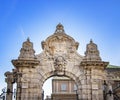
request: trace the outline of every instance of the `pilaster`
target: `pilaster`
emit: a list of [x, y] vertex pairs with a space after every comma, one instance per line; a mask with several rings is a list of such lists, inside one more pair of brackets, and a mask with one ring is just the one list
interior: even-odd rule
[[38, 90], [39, 88], [38, 84], [39, 86], [39, 84], [37, 80], [35, 80], [35, 77], [32, 77], [36, 75], [35, 72], [35, 68], [38, 64], [39, 66], [39, 61], [37, 60], [26, 60], [18, 59], [16, 60], [12, 60], [13, 65], [17, 68], [18, 72], [17, 73], [17, 94], [16, 99], [19, 100], [40, 100], [39, 97], [40, 99], [39, 94], [40, 96], [39, 91], [41, 90]]
[[88, 96], [87, 100], [103, 100], [103, 89], [102, 87], [104, 78], [103, 80], [103, 75], [104, 77], [103, 73], [105, 68], [108, 64], [108, 62], [98, 61], [83, 61], [81, 62], [81, 66], [83, 66], [86, 71], [85, 75], [86, 75], [87, 86], [86, 90], [83, 91], [86, 91], [88, 95], [86, 96]]

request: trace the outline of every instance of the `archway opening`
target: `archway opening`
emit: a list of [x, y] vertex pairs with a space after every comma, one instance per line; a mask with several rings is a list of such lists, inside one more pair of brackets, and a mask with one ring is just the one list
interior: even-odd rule
[[44, 82], [43, 87], [43, 92], [44, 90], [43, 94], [44, 98], [43, 96], [43, 100], [78, 100], [78, 97], [77, 86], [75, 82], [72, 78], [65, 76], [53, 76], [49, 78]]
[[44, 83], [42, 88], [43, 90], [43, 95], [44, 97], [43, 96], [44, 100], [47, 98], [51, 98], [52, 90], [52, 81], [53, 77], [51, 77], [47, 79]]

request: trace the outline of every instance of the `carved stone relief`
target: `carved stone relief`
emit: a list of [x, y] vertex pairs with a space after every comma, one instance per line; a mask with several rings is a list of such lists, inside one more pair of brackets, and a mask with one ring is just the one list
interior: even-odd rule
[[[17, 60], [13, 60], [12, 62], [18, 71], [17, 73], [21, 73], [23, 75], [17, 79], [20, 81], [16, 81], [17, 83], [18, 92], [17, 96], [17, 100], [24, 100], [24, 98], [26, 98], [25, 100], [41, 100], [42, 98], [41, 96], [43, 83], [50, 77], [55, 76], [66, 76], [74, 80], [78, 86], [78, 93], [79, 100], [103, 100], [102, 95], [102, 89], [100, 88], [104, 79], [108, 79], [104, 70], [109, 62], [103, 62], [100, 57], [99, 52], [97, 45], [90, 41], [86, 48], [85, 56], [81, 56], [77, 51], [79, 44], [79, 43], [75, 41], [72, 37], [69, 36], [65, 33], [64, 28], [60, 23], [56, 27], [55, 33], [47, 38], [46, 40], [41, 43], [43, 51], [39, 54], [35, 55], [35, 51], [34, 51], [32, 42], [30, 42], [29, 38], [27, 41], [23, 43], [20, 53], [20, 54]], [[92, 97], [96, 97], [96, 99], [92, 99]], [[34, 98], [34, 95], [36, 95], [36, 98]]]
[[59, 57], [55, 58], [54, 65], [55, 70], [57, 71], [61, 71], [65, 70], [65, 67], [67, 63], [65, 59], [66, 58], [61, 57], [63, 56], [57, 56]]

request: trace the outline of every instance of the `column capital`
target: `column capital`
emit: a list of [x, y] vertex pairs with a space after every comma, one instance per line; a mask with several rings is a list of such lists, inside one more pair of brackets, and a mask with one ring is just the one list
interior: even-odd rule
[[13, 75], [13, 73], [8, 71], [4, 74], [7, 78], [4, 80], [8, 83], [11, 84], [15, 82]]

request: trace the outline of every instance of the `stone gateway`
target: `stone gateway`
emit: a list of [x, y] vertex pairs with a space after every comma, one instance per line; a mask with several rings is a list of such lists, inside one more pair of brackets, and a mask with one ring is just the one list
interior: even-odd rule
[[[20, 51], [20, 55], [19, 55], [18, 59], [16, 59], [12, 60], [12, 62], [15, 68], [14, 68], [12, 72], [9, 72], [9, 71], [5, 73], [7, 85], [7, 90], [12, 91], [13, 86], [13, 82], [17, 84], [16, 100], [42, 100], [42, 87], [45, 81], [49, 78], [53, 76], [65, 76], [70, 78], [74, 80], [77, 86], [78, 99], [81, 100], [104, 100], [104, 99], [103, 85], [105, 81], [108, 85], [107, 88], [112, 90], [112, 85], [113, 79], [111, 82], [111, 77], [106, 70], [107, 67], [109, 63], [101, 60], [101, 59], [97, 45], [96, 45], [91, 39], [89, 44], [87, 44], [85, 54], [85, 56], [81, 56], [77, 51], [79, 44], [78, 42], [77, 42], [71, 37], [65, 33], [64, 28], [62, 24], [58, 24], [55, 31], [53, 35], [50, 36], [44, 41], [41, 42], [43, 51], [39, 54], [35, 56], [35, 51], [33, 48], [33, 44], [29, 39], [29, 38], [24, 42]], [[12, 93], [8, 94], [7, 95], [7, 100], [12, 100]], [[113, 100], [113, 97], [106, 96], [106, 100]]]

